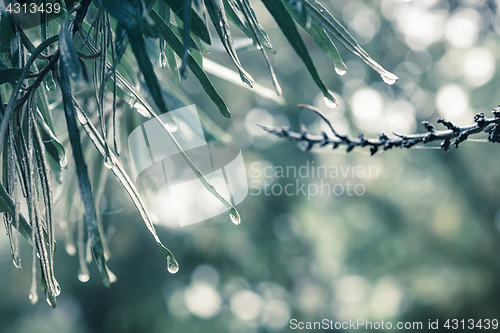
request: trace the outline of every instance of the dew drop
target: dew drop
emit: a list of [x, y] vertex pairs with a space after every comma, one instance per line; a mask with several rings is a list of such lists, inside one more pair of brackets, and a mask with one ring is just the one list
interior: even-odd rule
[[168, 114], [163, 115], [163, 121], [165, 125], [165, 128], [171, 133], [173, 133], [177, 131], [179, 127], [177, 120], [171, 114], [167, 113]]
[[341, 76], [345, 75], [347, 71], [339, 68], [335, 67], [335, 70], [337, 74]]
[[55, 288], [55, 295], [58, 296], [60, 295], [61, 291], [61, 289], [58, 283], [56, 283], [58, 282], [54, 280]]
[[133, 108], [137, 109], [135, 110], [138, 112], [143, 116], [149, 118], [151, 117], [150, 112], [139, 102], [138, 102], [133, 105]]
[[36, 304], [38, 300], [38, 296], [36, 292], [36, 291], [34, 292], [30, 292], [29, 297], [30, 300], [32, 305]]
[[311, 24], [312, 20], [310, 15], [306, 14], [306, 30], [309, 30], [311, 28]]
[[76, 247], [72, 244], [66, 244], [65, 247], [65, 249], [68, 255], [72, 256], [76, 254]]
[[104, 166], [109, 169], [112, 169], [115, 164], [114, 163], [111, 156], [106, 156], [106, 157], [104, 161]]
[[235, 208], [231, 208], [230, 213], [230, 218], [232, 222], [236, 225], [240, 225], [241, 221], [241, 220], [240, 216], [238, 212]]
[[88, 120], [86, 116], [80, 112], [77, 112], [77, 117], [79, 122], [83, 125], [87, 124]]
[[389, 85], [393, 85], [398, 79], [398, 77], [394, 75], [390, 76], [381, 75], [382, 78], [385, 83]]
[[262, 49], [262, 46], [261, 45], [257, 45], [257, 49], [260, 50]]
[[79, 281], [84, 282], [82, 283], [88, 282], [90, 278], [88, 274], [83, 273], [79, 273], [78, 276]]
[[177, 262], [174, 257], [168, 256], [167, 257], [167, 269], [169, 273], [174, 274], [178, 272], [179, 268], [179, 266]]
[[107, 268], [107, 272], [109, 277], [110, 283], [114, 283], [118, 280], [116, 275], [110, 270], [108, 269], [110, 268]]
[[165, 68], [165, 67], [167, 63], [167, 58], [164, 50], [163, 49], [160, 53], [159, 57], [159, 61], [161, 68]]
[[166, 128], [172, 133], [176, 132], [177, 131], [179, 126], [178, 125], [175, 121], [171, 120], [166, 122], [165, 123]]
[[336, 102], [331, 99], [327, 97], [324, 97], [324, 101], [327, 107], [331, 108], [335, 108], [339, 105]]

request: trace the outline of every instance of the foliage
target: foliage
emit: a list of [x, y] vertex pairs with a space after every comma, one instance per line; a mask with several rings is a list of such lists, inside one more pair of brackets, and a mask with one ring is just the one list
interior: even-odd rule
[[[281, 89], [266, 52], [274, 53], [269, 36], [261, 25], [249, 0], [177, 0], [143, 1], [83, 0], [75, 7], [67, 3], [65, 16], [51, 20], [41, 14], [41, 32], [23, 30], [22, 22], [3, 11], [1, 18], [0, 105], [2, 117], [0, 136], [3, 178], [0, 186], [1, 206], [15, 266], [21, 267], [17, 236], [18, 232], [29, 241], [33, 249], [31, 301], [37, 302], [36, 257], [41, 267], [41, 285], [49, 303], [55, 308], [60, 289], [54, 274], [54, 254], [57, 249], [54, 232], [53, 201], [50, 182], [51, 172], [59, 183], [63, 181], [69, 198], [67, 210], [69, 214], [76, 181], [84, 208], [85, 236], [83, 225], [78, 225], [78, 244], [81, 280], [88, 279], [88, 271], [84, 260], [87, 244], [98, 266], [104, 284], [108, 286], [114, 279], [106, 264], [109, 253], [96, 207], [104, 185], [102, 164], [93, 166], [94, 180], [90, 177], [85, 156], [88, 145], [80, 137], [78, 123], [102, 156], [106, 167], [112, 170], [133, 201], [167, 261], [169, 271], [175, 273], [178, 269], [177, 261], [159, 239], [144, 204], [117, 157], [119, 153], [117, 117], [121, 101], [134, 105], [138, 102], [146, 112], [143, 116], [159, 119], [155, 110], [136, 89], [138, 81], [130, 56], [134, 56], [150, 95], [160, 114], [168, 111], [164, 96], [165, 87], [160, 86], [145, 38], [159, 39], [161, 67], [168, 64], [175, 78], [186, 78], [188, 67], [224, 117], [230, 117], [230, 111], [203, 70], [203, 55], [211, 41], [207, 18], [211, 20], [222, 44], [236, 67], [243, 82], [252, 88], [254, 81], [240, 63], [229, 27], [230, 20], [251, 39], [255, 47], [261, 50], [270, 72], [277, 93], [281, 95]], [[302, 26], [332, 60], [339, 74], [344, 74], [346, 69], [332, 40], [336, 40], [378, 72], [386, 83], [392, 84], [398, 79], [375, 62], [329, 12], [317, 0], [262, 0], [266, 7], [326, 98], [335, 104], [335, 99], [321, 79], [297, 26]], [[53, 122], [53, 106], [49, 104], [47, 96], [53, 89], [56, 85], [61, 94], [67, 130], [56, 136], [60, 132]], [[196, 169], [177, 143], [177, 148], [208, 190], [230, 209], [232, 222], [240, 224], [239, 214]], [[94, 114], [80, 106], [75, 89], [86, 84], [94, 85], [93, 96], [82, 98], [86, 105], [92, 100], [98, 111]], [[66, 175], [66, 136], [71, 147], [77, 177]], [[107, 114], [106, 89], [112, 93], [111, 115]], [[113, 130], [113, 149], [108, 143], [109, 122]], [[22, 209], [19, 191], [25, 199], [27, 209]], [[162, 124], [170, 135], [168, 124]], [[70, 228], [68, 244], [72, 244]], [[179, 68], [176, 56], [182, 60]], [[99, 129], [92, 124], [95, 118]]]

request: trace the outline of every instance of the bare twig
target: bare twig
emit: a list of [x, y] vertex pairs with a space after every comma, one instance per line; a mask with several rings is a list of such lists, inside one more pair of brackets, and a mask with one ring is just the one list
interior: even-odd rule
[[448, 130], [436, 131], [435, 126], [426, 121], [423, 124], [427, 130], [427, 133], [408, 135], [401, 135], [395, 134], [396, 137], [390, 138], [382, 132], [377, 139], [368, 139], [364, 137], [364, 134], [360, 133], [357, 139], [353, 139], [345, 135], [341, 135], [336, 132], [330, 122], [315, 108], [311, 106], [301, 104], [299, 107], [308, 109], [318, 114], [328, 125], [332, 131], [333, 137], [324, 132], [320, 135], [309, 134], [303, 125], [301, 132], [296, 132], [290, 131], [288, 127], [277, 128], [259, 125], [266, 131], [277, 136], [291, 141], [295, 143], [302, 142], [306, 144], [305, 150], [309, 151], [316, 145], [323, 147], [327, 146], [331, 144], [333, 149], [337, 149], [341, 146], [345, 146], [348, 153], [356, 147], [370, 147], [371, 156], [381, 149], [385, 151], [394, 147], [409, 148], [417, 144], [421, 143], [425, 144], [438, 141], [441, 142], [441, 149], [446, 153], [452, 144], [457, 148], [463, 142], [467, 140], [469, 136], [483, 132], [488, 133], [488, 142], [500, 143], [500, 106], [492, 110], [494, 118], [485, 118], [484, 113], [477, 113], [474, 117], [475, 124], [463, 127], [457, 126], [451, 122], [438, 118], [437, 123], [443, 124]]

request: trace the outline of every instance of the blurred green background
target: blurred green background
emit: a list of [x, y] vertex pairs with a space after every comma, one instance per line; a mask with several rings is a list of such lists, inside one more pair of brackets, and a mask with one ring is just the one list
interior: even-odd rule
[[[304, 36], [322, 76], [338, 98], [340, 107], [330, 109], [306, 70], [259, 1], [253, 1], [261, 21], [269, 33], [278, 54], [270, 57], [281, 83], [286, 103], [282, 105], [215, 76], [210, 77], [233, 113], [233, 119], [223, 119], [191, 74], [180, 86], [183, 93], [231, 135], [231, 140], [241, 147], [245, 161], [250, 193], [240, 208], [243, 223], [237, 228], [223, 215], [224, 223], [202, 224], [180, 229], [157, 226], [161, 240], [172, 250], [180, 264], [179, 273], [169, 275], [162, 256], [124, 190], [110, 175], [102, 211], [113, 257], [107, 263], [118, 279], [109, 290], [102, 286], [95, 265], [90, 263], [91, 277], [85, 284], [78, 280], [78, 259], [65, 253], [62, 231], [55, 263], [56, 275], [62, 289], [55, 311], [42, 301], [31, 307], [29, 300], [31, 250], [22, 239], [24, 270], [18, 271], [12, 264], [6, 233], [0, 233], [0, 332], [208, 332], [289, 332], [291, 319], [306, 321], [345, 321], [360, 319], [389, 322], [422, 322], [427, 329], [427, 322], [439, 319], [441, 328], [446, 319], [500, 319], [500, 188], [500, 146], [480, 141], [487, 135], [479, 136], [446, 154], [435, 147], [390, 150], [371, 157], [361, 148], [347, 154], [329, 148], [306, 153], [290, 142], [272, 137], [255, 125], [288, 126], [298, 131], [302, 122], [315, 134], [327, 128], [312, 115], [296, 107], [299, 102], [317, 106], [340, 132], [356, 136], [359, 130], [372, 137], [380, 132], [408, 134], [425, 131], [420, 121], [444, 117], [462, 126], [472, 123], [475, 112], [490, 112], [499, 102], [500, 17], [497, 12], [498, 1], [482, 0], [372, 0], [328, 0], [322, 1], [376, 61], [401, 79], [391, 87], [353, 55], [339, 47], [348, 69], [344, 76], [337, 76], [333, 65], [311, 38]], [[300, 184], [362, 184], [364, 195], [274, 195], [270, 186], [264, 193], [264, 181], [283, 187], [298, 180], [293, 177], [259, 177], [259, 170], [311, 165], [333, 167], [377, 168], [372, 178], [353, 176], [299, 178]], [[258, 50], [240, 50], [241, 62], [259, 84], [273, 89], [267, 68]], [[207, 58], [232, 69], [229, 57], [215, 47]], [[165, 86], [172, 83], [170, 70], [157, 68]], [[136, 119], [122, 117], [123, 131]], [[151, 54], [158, 54], [155, 41], [150, 40]], [[61, 211], [66, 202], [56, 204]]]

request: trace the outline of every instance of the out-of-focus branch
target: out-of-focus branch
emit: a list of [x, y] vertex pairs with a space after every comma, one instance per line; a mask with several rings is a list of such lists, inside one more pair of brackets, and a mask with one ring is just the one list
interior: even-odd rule
[[333, 135], [328, 135], [325, 131], [318, 135], [309, 134], [304, 126], [303, 126], [300, 132], [294, 132], [286, 127], [277, 128], [259, 125], [266, 131], [277, 136], [291, 141], [295, 143], [306, 143], [305, 150], [309, 152], [316, 144], [320, 147], [325, 147], [331, 144], [333, 149], [337, 149], [341, 146], [345, 146], [348, 153], [356, 147], [370, 147], [371, 156], [377, 153], [379, 149], [386, 150], [396, 147], [409, 148], [420, 143], [425, 144], [436, 141], [441, 142], [441, 149], [446, 153], [453, 144], [457, 149], [460, 144], [468, 139], [472, 135], [484, 132], [488, 133], [488, 142], [500, 143], [500, 106], [492, 110], [494, 118], [485, 118], [484, 113], [477, 113], [474, 117], [475, 124], [462, 127], [457, 126], [451, 122], [439, 118], [436, 122], [446, 126], [446, 130], [437, 131], [433, 125], [427, 121], [422, 122], [428, 132], [420, 134], [404, 135], [394, 134], [396, 137], [390, 138], [382, 132], [377, 139], [364, 138], [364, 134], [360, 133], [357, 138], [351, 138], [346, 135], [341, 135], [336, 132], [330, 122], [321, 114], [319, 110], [312, 106], [300, 104], [299, 107], [308, 109], [318, 114], [329, 126]]

